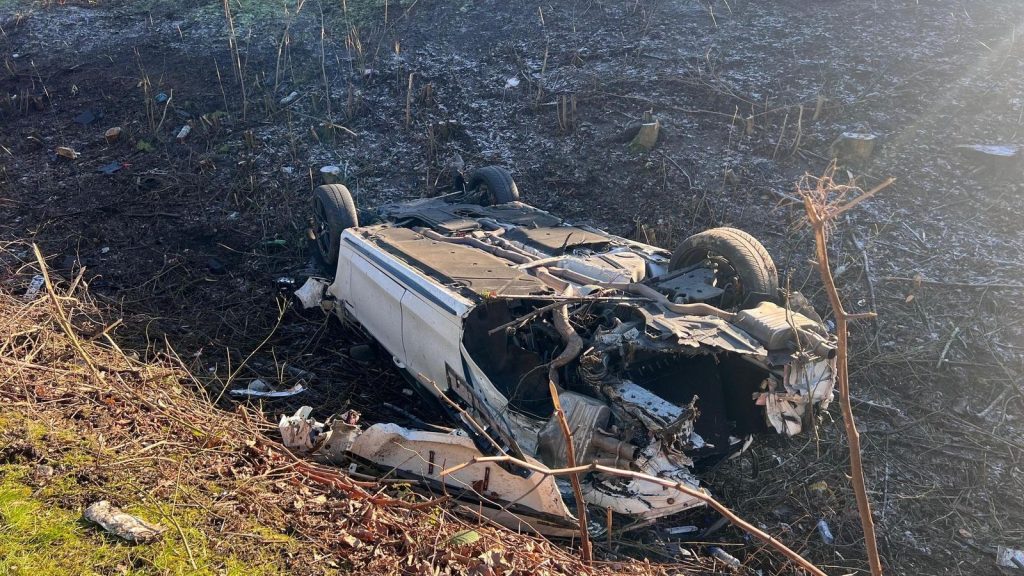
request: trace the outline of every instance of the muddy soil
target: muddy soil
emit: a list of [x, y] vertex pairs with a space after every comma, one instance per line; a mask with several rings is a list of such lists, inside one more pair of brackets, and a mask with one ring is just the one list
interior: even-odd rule
[[[314, 270], [306, 246], [310, 192], [323, 165], [338, 165], [360, 206], [432, 194], [448, 180], [455, 157], [472, 167], [498, 163], [512, 170], [525, 201], [578, 221], [669, 247], [694, 232], [720, 225], [745, 228], [768, 246], [788, 284], [825, 306], [794, 184], [806, 173], [822, 174], [833, 157], [832, 144], [844, 131], [876, 135], [870, 159], [841, 158], [840, 176], [868, 189], [890, 176], [897, 182], [844, 216], [831, 238], [837, 281], [851, 312], [877, 311], [878, 319], [854, 325], [851, 375], [881, 549], [892, 574], [996, 574], [995, 546], [1024, 547], [1024, 491], [1022, 423], [1024, 219], [1021, 152], [1001, 157], [958, 146], [1024, 146], [1024, 5], [1014, 0], [912, 2], [590, 1], [234, 2], [176, 0], [169, 2], [0, 2], [0, 237], [37, 242], [64, 276], [83, 274], [93, 293], [126, 321], [113, 332], [141, 355], [167, 340], [217, 392], [256, 377], [289, 379], [283, 364], [316, 374], [306, 401], [324, 415], [346, 406], [362, 409], [369, 419], [396, 419], [413, 408], [407, 385], [384, 361], [358, 364], [346, 352], [363, 337], [283, 304], [279, 278], [300, 278]], [[833, 573], [864, 571], [863, 540], [849, 483], [841, 415], [833, 408], [811, 438], [764, 438], [752, 451], [706, 475], [707, 485], [728, 504]], [[656, 562], [702, 546], [665, 535], [660, 526], [621, 541], [605, 554], [646, 555]], [[776, 574], [780, 561], [730, 528], [713, 535], [751, 565]], [[664, 128], [651, 153], [630, 152], [623, 132], [649, 110]], [[820, 519], [830, 526], [835, 542], [826, 544], [815, 527]], [[292, 407], [281, 402], [264, 407], [271, 417]], [[108, 143], [103, 134], [116, 125], [121, 135]], [[74, 159], [57, 154], [58, 146], [74, 149]]]

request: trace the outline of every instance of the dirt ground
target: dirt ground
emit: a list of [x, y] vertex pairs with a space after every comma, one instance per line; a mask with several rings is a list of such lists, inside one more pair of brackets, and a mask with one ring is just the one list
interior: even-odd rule
[[[878, 319], [855, 324], [850, 374], [884, 564], [896, 574], [996, 574], [995, 546], [1024, 547], [1024, 391], [1024, 281], [1024, 167], [1020, 152], [1005, 158], [957, 147], [968, 145], [1024, 146], [1024, 5], [1017, 0], [669, 1], [280, 0], [217, 2], [190, 0], [123, 2], [0, 2], [0, 239], [37, 242], [57, 273], [71, 279], [83, 270], [90, 292], [120, 325], [112, 331], [121, 346], [145, 359], [169, 341], [216, 396], [231, 381], [279, 377], [283, 364], [316, 374], [312, 389], [301, 400], [325, 416], [345, 405], [362, 410], [369, 420], [402, 418], [410, 408], [403, 380], [382, 361], [367, 368], [345, 353], [358, 338], [321, 318], [280, 307], [279, 278], [300, 278], [312, 270], [305, 242], [311, 190], [321, 165], [338, 165], [361, 207], [434, 193], [457, 155], [470, 167], [501, 163], [512, 171], [525, 201], [571, 219], [669, 247], [691, 233], [723, 224], [749, 230], [772, 252], [785, 281], [826, 307], [811, 259], [813, 244], [793, 187], [804, 173], [821, 174], [832, 158], [831, 143], [843, 132], [872, 133], [878, 142], [869, 160], [844, 159], [839, 173], [868, 189], [891, 175], [896, 183], [845, 215], [831, 238], [837, 281], [851, 312], [876, 311]], [[704, 476], [707, 486], [725, 502], [834, 574], [865, 570], [863, 539], [847, 477], [846, 443], [838, 409], [832, 409], [811, 437], [763, 439], [753, 450]], [[613, 551], [667, 562], [702, 546], [651, 528], [621, 536]], [[722, 529], [713, 539], [766, 574], [785, 570], [777, 558], [733, 529]], [[648, 110], [663, 124], [663, 137], [650, 154], [631, 153], [620, 135]], [[823, 518], [835, 542], [825, 543], [815, 527]], [[271, 420], [292, 406], [261, 406]], [[108, 143], [103, 133], [117, 125], [121, 137]], [[75, 150], [74, 160], [57, 154], [58, 146]], [[689, 516], [679, 524], [713, 521]]]

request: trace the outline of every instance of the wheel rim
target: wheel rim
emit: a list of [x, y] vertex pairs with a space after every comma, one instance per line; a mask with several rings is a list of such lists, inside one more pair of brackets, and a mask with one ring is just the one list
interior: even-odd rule
[[314, 232], [318, 249], [324, 259], [329, 259], [332, 241], [331, 236], [331, 231], [325, 208], [321, 200], [317, 198], [314, 203], [315, 224], [315, 228]]
[[492, 205], [496, 204], [496, 199], [488, 185], [485, 183], [481, 183], [478, 187], [478, 192], [480, 196], [482, 202], [486, 205]]
[[712, 250], [704, 250], [691, 251], [682, 259], [683, 267], [706, 263], [714, 272], [712, 286], [723, 289], [723, 293], [719, 298], [719, 304], [724, 308], [732, 307], [742, 303], [744, 292], [743, 282], [734, 265], [725, 257]]

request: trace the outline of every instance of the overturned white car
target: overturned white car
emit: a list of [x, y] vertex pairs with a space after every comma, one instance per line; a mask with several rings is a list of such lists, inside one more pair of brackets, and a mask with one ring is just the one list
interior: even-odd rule
[[[354, 413], [323, 425], [311, 419], [307, 408], [280, 423], [287, 444], [337, 463], [355, 456], [474, 502], [480, 510], [504, 523], [553, 534], [576, 528], [564, 492], [552, 477], [507, 466], [476, 464], [444, 478], [440, 471], [480, 455], [509, 454], [554, 468], [566, 465], [567, 444], [555, 417], [549, 384], [555, 385], [569, 426], [578, 464], [594, 462], [697, 485], [693, 468], [744, 449], [754, 434], [771, 430], [790, 435], [801, 432], [816, 407], [826, 407], [833, 394], [835, 342], [800, 294], [780, 294], [775, 267], [762, 245], [743, 231], [722, 227], [690, 236], [673, 253], [584, 226], [577, 226], [519, 201], [517, 186], [504, 169], [487, 166], [456, 182], [450, 194], [377, 208], [360, 216], [347, 189], [337, 184], [316, 188], [314, 237], [321, 256], [334, 270], [334, 279], [311, 278], [297, 294], [309, 306], [319, 305], [368, 332], [393, 358], [395, 365], [418, 382], [460, 426], [454, 433], [410, 430], [390, 423], [361, 428]], [[589, 504], [646, 520], [698, 506], [700, 501], [647, 481], [592, 473], [582, 480], [583, 497]]]

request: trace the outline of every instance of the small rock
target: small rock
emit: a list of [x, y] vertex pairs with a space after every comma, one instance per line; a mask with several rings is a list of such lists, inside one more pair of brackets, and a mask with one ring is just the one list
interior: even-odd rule
[[64, 146], [60, 146], [55, 149], [56, 154], [61, 157], [72, 160], [76, 159], [81, 155], [73, 149], [69, 147]]
[[37, 477], [41, 479], [47, 479], [53, 477], [55, 473], [55, 469], [51, 466], [46, 464], [40, 464], [36, 466], [34, 473]]
[[116, 142], [120, 137], [122, 130], [120, 126], [116, 126], [108, 129], [104, 134], [105, 139], [108, 144], [112, 144]]

